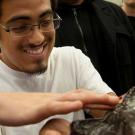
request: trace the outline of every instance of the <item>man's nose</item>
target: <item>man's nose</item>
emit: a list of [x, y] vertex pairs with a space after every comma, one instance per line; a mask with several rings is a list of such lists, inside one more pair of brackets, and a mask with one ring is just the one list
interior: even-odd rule
[[33, 29], [33, 30], [28, 39], [30, 44], [38, 45], [43, 43], [42, 42], [45, 40], [45, 35], [37, 28]]

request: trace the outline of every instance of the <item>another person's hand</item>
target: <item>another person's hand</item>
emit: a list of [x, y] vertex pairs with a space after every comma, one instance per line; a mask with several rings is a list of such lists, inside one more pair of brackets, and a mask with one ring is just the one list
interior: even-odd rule
[[[100, 110], [101, 112], [105, 110], [103, 109], [111, 109], [117, 104], [119, 100], [117, 96], [113, 94], [107, 93], [109, 94], [98, 94], [91, 92], [83, 90], [84, 91], [80, 90], [79, 90], [75, 92], [79, 93], [83, 93], [82, 94], [80, 97], [84, 104], [84, 108], [87, 107], [92, 109], [98, 111]], [[49, 120], [44, 126], [41, 130], [39, 134], [40, 135], [69, 135], [70, 133], [70, 122], [69, 122], [66, 120], [58, 118], [54, 118], [54, 119]], [[90, 97], [86, 95], [89, 95], [90, 93]], [[91, 97], [91, 99], [87, 99], [89, 98]], [[95, 113], [94, 110], [93, 113]], [[72, 94], [74, 94], [73, 92]], [[99, 115], [99, 112], [98, 113]]]
[[[70, 92], [66, 93], [65, 94], [51, 93], [28, 93], [14, 92], [8, 93], [2, 92], [4, 93], [0, 93], [0, 123], [1, 125], [12, 126], [19, 126], [24, 125], [37, 123], [50, 116], [52, 116], [56, 114], [64, 114], [81, 109], [83, 105], [83, 104], [80, 98], [81, 95], [79, 94], [73, 94], [73, 96], [70, 96]], [[71, 92], [71, 93], [75, 93], [73, 92]]]
[[[93, 105], [87, 105], [88, 110], [87, 108], [86, 111], [86, 112], [89, 116], [89, 113], [91, 117], [92, 116], [96, 118], [100, 118], [104, 116], [106, 113], [108, 109], [114, 109], [112, 108], [105, 108], [107, 107], [101, 104], [95, 104]], [[113, 92], [109, 92], [111, 93], [107, 93], [108, 95], [113, 96], [118, 96]], [[119, 99], [119, 104], [120, 102], [120, 97]]]
[[116, 97], [110, 96], [106, 94], [96, 94], [96, 93], [85, 90], [76, 90], [61, 94], [55, 93], [21, 93], [17, 92], [7, 93], [0, 93], [0, 124], [10, 126], [17, 126], [31, 124], [37, 123], [41, 121], [50, 116], [52, 116], [58, 114], [65, 114], [79, 110], [83, 108], [88, 105], [98, 104], [102, 104], [103, 105], [107, 108], [111, 108], [115, 106], [119, 101], [120, 100]]

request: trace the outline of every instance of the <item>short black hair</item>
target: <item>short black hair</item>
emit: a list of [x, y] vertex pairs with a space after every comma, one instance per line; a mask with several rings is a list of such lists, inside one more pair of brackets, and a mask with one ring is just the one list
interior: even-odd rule
[[3, 0], [0, 0], [0, 17], [2, 14], [2, 4]]
[[[57, 6], [57, 0], [50, 0], [51, 2], [51, 6], [53, 11], [55, 11], [55, 10]], [[2, 15], [2, 4], [3, 0], [0, 0], [0, 18]]]
[[57, 0], [50, 0], [51, 2], [51, 6], [53, 11], [55, 11], [56, 8], [58, 3]]

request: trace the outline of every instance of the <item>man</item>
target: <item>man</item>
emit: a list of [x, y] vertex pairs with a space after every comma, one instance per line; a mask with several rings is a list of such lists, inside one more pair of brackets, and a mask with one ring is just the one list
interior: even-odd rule
[[[1, 92], [41, 92], [64, 93], [73, 90], [76, 92], [70, 93], [71, 99], [67, 93], [61, 97], [61, 100], [65, 99], [64, 101], [72, 100], [77, 102], [78, 107], [73, 106], [69, 111], [62, 112], [64, 113], [74, 111], [80, 108], [89, 108], [110, 109], [114, 107], [119, 101], [117, 97], [110, 98], [104, 95], [99, 98], [93, 91], [100, 93], [109, 93], [113, 91], [102, 81], [100, 76], [93, 66], [89, 59], [79, 50], [72, 47], [54, 48], [55, 36], [55, 29], [59, 27], [60, 20], [59, 16], [54, 12], [51, 6], [52, 2], [56, 1], [44, 0], [25, 0], [21, 1], [15, 0], [4, 0], [0, 2], [1, 8], [1, 18], [0, 22], [1, 26], [0, 32], [1, 36], [1, 44], [2, 42], [1, 50], [0, 73], [0, 84]], [[43, 121], [35, 125], [36, 120], [31, 122], [33, 125], [24, 126], [18, 127], [6, 127], [4, 125], [1, 129], [1, 135], [37, 135], [44, 123]], [[63, 118], [67, 123], [78, 118], [83, 119], [84, 117], [83, 112], [81, 111], [76, 113], [71, 113], [64, 115], [58, 117]], [[42, 103], [35, 99], [35, 107]], [[29, 111], [26, 106], [23, 113], [27, 113], [30, 115]], [[41, 110], [41, 119], [38, 121], [43, 120], [43, 115]], [[51, 104], [51, 99], [49, 100], [48, 106], [52, 105]], [[15, 106], [13, 106], [13, 111], [14, 113]], [[74, 96], [77, 94], [79, 96]], [[58, 99], [60, 100], [60, 96]]]
[[128, 19], [123, 12], [120, 7], [112, 3], [101, 0], [59, 0], [59, 4], [57, 10], [56, 10], [62, 19], [61, 26], [57, 31], [56, 46], [74, 46], [82, 50], [86, 55], [90, 57], [92, 62], [101, 75], [104, 81], [119, 95], [125, 93], [129, 88], [135, 84], [134, 65], [135, 61], [134, 60], [134, 54], [132, 55], [132, 50], [134, 50], [133, 46], [135, 42], [133, 38], [133, 32], [128, 20]]
[[129, 19], [133, 27], [134, 32], [135, 34], [135, 1], [133, 0], [123, 0], [122, 7], [123, 11], [125, 12]]

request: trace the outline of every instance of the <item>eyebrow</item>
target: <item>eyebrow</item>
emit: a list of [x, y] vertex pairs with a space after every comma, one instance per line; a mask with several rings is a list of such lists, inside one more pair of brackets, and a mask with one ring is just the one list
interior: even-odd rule
[[[28, 20], [32, 19], [28, 16], [14, 16], [14, 17], [7, 21], [7, 24], [14, 22], [18, 20]], [[53, 11], [52, 10], [48, 10], [44, 12], [38, 17], [41, 18], [52, 14], [53, 16]]]
[[52, 10], [48, 10], [48, 11], [43, 13], [38, 17], [41, 18], [49, 15], [53, 15], [54, 14]]

